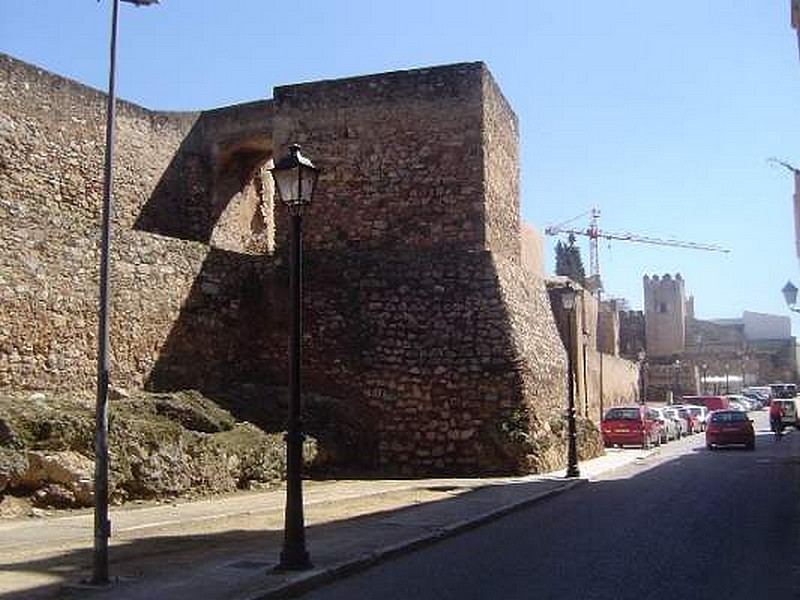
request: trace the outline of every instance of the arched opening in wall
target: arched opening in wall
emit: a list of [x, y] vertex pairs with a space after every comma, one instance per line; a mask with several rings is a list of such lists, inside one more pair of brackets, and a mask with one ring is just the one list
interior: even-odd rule
[[233, 146], [220, 149], [216, 164], [212, 203], [214, 219], [209, 244], [215, 248], [247, 254], [266, 254], [274, 251], [275, 239], [275, 227], [273, 213], [274, 188], [269, 170], [272, 166], [272, 150], [264, 141], [253, 140], [246, 142], [240, 142]]

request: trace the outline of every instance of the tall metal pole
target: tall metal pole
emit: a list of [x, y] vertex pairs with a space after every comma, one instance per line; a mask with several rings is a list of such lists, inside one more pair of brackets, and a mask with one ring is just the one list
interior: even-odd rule
[[287, 429], [287, 461], [284, 542], [278, 569], [285, 570], [304, 570], [312, 566], [305, 542], [304, 520], [302, 490], [302, 456], [304, 436], [301, 418], [301, 345], [302, 323], [301, 315], [302, 303], [302, 216], [298, 209], [291, 213], [291, 253], [290, 276], [292, 318], [290, 338], [290, 379], [288, 420]]
[[568, 320], [567, 348], [568, 358], [568, 461], [566, 475], [569, 478], [575, 478], [580, 476], [578, 465], [576, 419], [575, 402], [575, 367], [573, 355], [573, 338], [576, 329], [575, 324], [575, 315], [576, 311], [574, 307], [568, 311]]
[[589, 404], [588, 389], [589, 385], [588, 376], [588, 353], [587, 349], [588, 343], [587, 341], [588, 337], [588, 332], [584, 331], [582, 338], [583, 383], [584, 389], [584, 415], [587, 419], [589, 415]]
[[[604, 387], [603, 368], [603, 351], [602, 347], [598, 347], [599, 371], [599, 420], [602, 420], [604, 413], [604, 392], [603, 385]], [[599, 287], [597, 291], [598, 313], [598, 319], [599, 321], [601, 310], [601, 295], [602, 291]]]
[[95, 462], [94, 485], [95, 510], [94, 517], [94, 554], [92, 584], [108, 584], [108, 542], [111, 526], [108, 516], [108, 488], [109, 472], [108, 449], [108, 390], [110, 378], [109, 373], [109, 298], [111, 234], [113, 214], [113, 198], [112, 194], [114, 153], [116, 45], [118, 25], [119, 0], [113, 0], [112, 9], [109, 77], [107, 102], [106, 135], [101, 238], [101, 256], [99, 280], [100, 293], [98, 325], [98, 357], [95, 424]]
[[725, 371], [725, 395], [729, 394], [729, 366], [730, 365], [726, 364], [724, 365]]
[[646, 395], [644, 385], [644, 359], [640, 357], [638, 362], [639, 372], [639, 383], [638, 396], [639, 404], [645, 404], [645, 399]]

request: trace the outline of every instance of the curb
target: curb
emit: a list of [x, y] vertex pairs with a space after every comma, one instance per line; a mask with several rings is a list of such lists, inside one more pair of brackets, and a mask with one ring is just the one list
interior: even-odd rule
[[403, 542], [348, 560], [332, 565], [318, 572], [305, 575], [298, 575], [295, 579], [268, 591], [247, 597], [247, 600], [271, 600], [295, 597], [338, 579], [346, 577], [365, 570], [388, 560], [414, 551], [501, 518], [513, 512], [535, 504], [587, 483], [588, 479], [583, 478], [565, 482], [559, 486], [523, 500], [505, 505], [494, 510], [490, 510], [467, 519], [437, 529], [413, 539]]

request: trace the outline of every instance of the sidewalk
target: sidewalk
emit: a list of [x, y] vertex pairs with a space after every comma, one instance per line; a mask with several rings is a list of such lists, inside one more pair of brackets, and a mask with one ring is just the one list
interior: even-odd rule
[[475, 526], [579, 485], [592, 477], [636, 461], [649, 453], [645, 451], [612, 451], [602, 457], [581, 463], [581, 480], [564, 480], [564, 471], [541, 476], [465, 479], [310, 481], [304, 487], [307, 547], [315, 567], [304, 572], [274, 573], [282, 543], [285, 490], [278, 489], [196, 501], [112, 510], [111, 573], [116, 582], [106, 590], [74, 585], [91, 574], [93, 522], [92, 513], [0, 523], [0, 598], [37, 598], [150, 600], [154, 599], [195, 600], [200, 589], [207, 600], [249, 600], [285, 597], [390, 557]]

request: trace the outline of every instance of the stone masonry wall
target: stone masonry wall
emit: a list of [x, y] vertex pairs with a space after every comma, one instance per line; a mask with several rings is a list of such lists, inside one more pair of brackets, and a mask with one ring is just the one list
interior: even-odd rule
[[[402, 470], [521, 470], [547, 468], [562, 461], [560, 452], [531, 458], [524, 449], [509, 450], [509, 426], [544, 432], [564, 405], [564, 356], [557, 339], [542, 280], [531, 277], [520, 261], [517, 138], [516, 121], [481, 63], [279, 88], [276, 92], [275, 148], [283, 148], [296, 140], [324, 170], [314, 204], [306, 217], [309, 269], [307, 287], [314, 326], [308, 357], [316, 386], [361, 396], [379, 413], [380, 464]], [[276, 212], [278, 246], [285, 240], [285, 216]], [[338, 269], [329, 280], [320, 265], [337, 256]], [[333, 364], [327, 356], [349, 357]]]
[[[476, 249], [485, 248], [485, 233], [481, 115], [482, 99], [481, 90], [482, 64], [464, 64], [447, 68], [427, 69], [281, 87], [275, 90], [276, 115], [274, 138], [276, 154], [282, 154], [290, 143], [300, 143], [305, 153], [324, 168], [315, 205], [307, 214], [305, 241], [309, 249], [378, 248], [389, 246], [421, 248], [444, 245]], [[280, 236], [286, 237], [285, 211], [279, 208], [275, 214]]]
[[[565, 397], [565, 359], [542, 283], [520, 261], [517, 128], [516, 119], [483, 64], [475, 63], [278, 88], [274, 100], [201, 113], [156, 113], [122, 102], [118, 112], [115, 239], [113, 253], [112, 380], [115, 385], [224, 390], [234, 383], [286, 384], [286, 211], [275, 205], [266, 170], [273, 156], [295, 141], [324, 169], [315, 203], [305, 219], [306, 251], [304, 358], [306, 391], [330, 396], [357, 408], [375, 441], [373, 463], [404, 473], [548, 470], [563, 465], [565, 455], [560, 417]], [[0, 387], [73, 389], [94, 387], [98, 248], [101, 195], [104, 95], [4, 56], [0, 58], [0, 237], [7, 251], [0, 258], [3, 310], [0, 320]]]
[[[91, 387], [95, 378], [100, 216], [103, 170], [105, 97], [96, 91], [0, 55], [0, 237], [4, 250], [0, 257], [0, 385], [18, 388]], [[130, 229], [138, 202], [154, 186], [191, 128], [196, 115], [154, 114], [123, 102], [118, 110], [119, 138], [115, 184], [118, 198], [115, 222], [112, 329], [115, 381], [125, 385], [141, 384], [180, 309], [182, 294], [192, 285], [206, 250], [203, 246], [143, 235]]]

